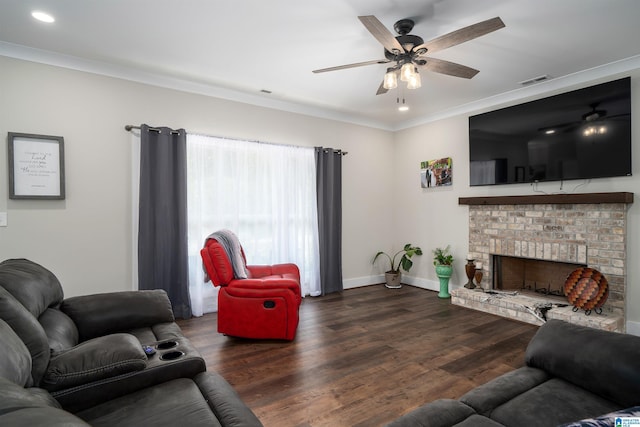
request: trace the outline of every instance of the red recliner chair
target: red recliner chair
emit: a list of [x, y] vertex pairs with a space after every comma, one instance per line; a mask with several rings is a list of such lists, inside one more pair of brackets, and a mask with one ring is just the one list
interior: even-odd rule
[[298, 267], [294, 264], [281, 264], [270, 266], [254, 266], [246, 265], [246, 259], [243, 250], [242, 255], [248, 274], [247, 279], [235, 279], [231, 262], [223, 246], [215, 239], [209, 238], [201, 252], [204, 267], [214, 286], [222, 286], [218, 295], [218, 332], [236, 337], [259, 339], [277, 339], [294, 340], [299, 319], [298, 312], [301, 301], [300, 276]]

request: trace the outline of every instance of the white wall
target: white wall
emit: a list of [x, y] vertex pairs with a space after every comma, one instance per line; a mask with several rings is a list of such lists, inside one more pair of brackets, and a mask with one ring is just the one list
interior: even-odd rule
[[[431, 249], [450, 244], [457, 261], [451, 284], [455, 289], [466, 281], [462, 264], [468, 249], [468, 207], [458, 205], [458, 197], [489, 195], [532, 194], [532, 188], [528, 184], [469, 188], [468, 163], [467, 115], [441, 120], [394, 133], [202, 96], [4, 57], [0, 57], [0, 191], [0, 212], [8, 212], [8, 227], [0, 227], [0, 259], [26, 257], [42, 264], [55, 272], [62, 282], [67, 296], [132, 289], [131, 167], [130, 134], [123, 129], [124, 125], [145, 123], [158, 126], [184, 127], [189, 132], [305, 146], [330, 146], [350, 152], [343, 160], [343, 271], [346, 288], [381, 281], [382, 267], [370, 265], [372, 257], [378, 250], [395, 251], [408, 242], [421, 246], [426, 254], [415, 258], [415, 267], [406, 278], [409, 283], [435, 290], [438, 283], [432, 268]], [[65, 201], [20, 201], [8, 199], [6, 135], [9, 131], [61, 136], [65, 138], [66, 183], [67, 197]], [[640, 253], [640, 204], [640, 200], [629, 207], [627, 308], [628, 330], [640, 335], [640, 265], [637, 261]], [[633, 177], [594, 180], [580, 192], [634, 191], [640, 187], [640, 125], [633, 128], [634, 152]], [[419, 162], [449, 156], [453, 158], [453, 183], [452, 187], [424, 189], [420, 187]], [[640, 71], [632, 79], [634, 123], [640, 123]], [[558, 184], [549, 183], [540, 186], [543, 191], [558, 192]], [[568, 190], [573, 183], [564, 183]]]
[[[357, 284], [368, 283], [372, 272], [371, 259], [376, 250], [387, 246], [392, 234], [392, 212], [386, 201], [391, 197], [393, 136], [390, 132], [258, 107], [24, 61], [0, 56], [0, 212], [8, 212], [8, 227], [0, 227], [0, 259], [23, 257], [31, 259], [52, 270], [62, 282], [66, 296], [132, 289], [131, 162], [130, 134], [123, 129], [125, 124], [181, 127], [190, 132], [304, 146], [329, 146], [350, 152], [343, 159], [343, 241], [344, 277], [347, 283]], [[66, 201], [8, 200], [6, 132], [16, 132], [63, 136], [65, 141]]]
[[[433, 248], [450, 244], [456, 258], [454, 275], [451, 280], [451, 288], [461, 287], [467, 281], [463, 266], [468, 249], [468, 206], [458, 206], [458, 197], [534, 194], [533, 188], [527, 184], [519, 184], [477, 187], [469, 187], [468, 122], [468, 113], [397, 132], [394, 152], [396, 169], [394, 186], [397, 191], [395, 222], [395, 229], [403, 239], [418, 244], [430, 255]], [[633, 151], [632, 177], [596, 179], [574, 192], [586, 193], [595, 192], [635, 192], [635, 203], [628, 206], [627, 251], [627, 280], [626, 301], [627, 331], [640, 336], [640, 262], [640, 233], [640, 199], [638, 193], [640, 186], [640, 69], [631, 73], [633, 127], [632, 131]], [[453, 185], [449, 187], [421, 189], [418, 176], [420, 161], [435, 159], [444, 157], [453, 157]], [[436, 289], [437, 278], [430, 263], [423, 259], [416, 270], [411, 270], [415, 285]], [[560, 192], [560, 183], [541, 183], [537, 189], [550, 193]], [[566, 181], [563, 190], [569, 192], [584, 181]], [[583, 87], [623, 76], [611, 76], [607, 78], [581, 85]], [[478, 113], [505, 106], [497, 105], [470, 114]], [[576, 89], [572, 87], [552, 93]], [[512, 102], [516, 104], [526, 100]]]

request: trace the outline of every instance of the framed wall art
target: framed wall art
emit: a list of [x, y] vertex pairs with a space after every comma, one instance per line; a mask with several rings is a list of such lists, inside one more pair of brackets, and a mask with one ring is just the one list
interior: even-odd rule
[[452, 157], [443, 158], [421, 162], [421, 184], [422, 188], [427, 188], [452, 185]]
[[64, 141], [63, 137], [8, 132], [9, 187], [9, 199], [34, 199], [57, 200], [65, 199]]

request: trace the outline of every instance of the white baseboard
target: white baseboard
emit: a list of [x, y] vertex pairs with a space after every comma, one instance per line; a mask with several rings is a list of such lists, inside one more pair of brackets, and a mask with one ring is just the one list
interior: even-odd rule
[[359, 287], [372, 285], [384, 283], [385, 279], [384, 280], [384, 275], [378, 275], [374, 276], [366, 276], [355, 278], [343, 280], [343, 289], [351, 289]]
[[640, 322], [628, 321], [626, 323], [626, 333], [629, 334], [633, 335], [640, 336]]
[[412, 286], [434, 291], [439, 291], [439, 282], [437, 281], [409, 276], [403, 275], [403, 279], [402, 282]]
[[[343, 289], [349, 289], [377, 284], [381, 284], [385, 282], [384, 274], [379, 274], [381, 275], [367, 276], [343, 280]], [[409, 276], [403, 273], [402, 283], [413, 286], [434, 291], [439, 291], [439, 282], [431, 280]]]

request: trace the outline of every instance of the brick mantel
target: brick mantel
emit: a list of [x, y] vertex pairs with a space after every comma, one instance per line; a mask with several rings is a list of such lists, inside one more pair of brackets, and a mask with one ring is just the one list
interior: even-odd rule
[[626, 192], [610, 192], [606, 193], [592, 193], [570, 194], [549, 194], [537, 195], [515, 196], [499, 196], [477, 197], [459, 197], [459, 205], [510, 205], [533, 204], [590, 204], [613, 203], [620, 203], [629, 204], [633, 203], [634, 193]]

